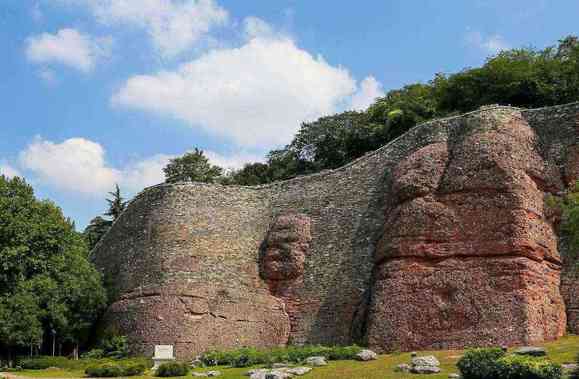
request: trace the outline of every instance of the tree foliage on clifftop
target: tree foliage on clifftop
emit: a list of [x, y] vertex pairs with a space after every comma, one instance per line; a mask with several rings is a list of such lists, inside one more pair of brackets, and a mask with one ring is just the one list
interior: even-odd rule
[[252, 185], [261, 184], [339, 167], [386, 144], [416, 125], [432, 119], [471, 111], [488, 104], [498, 104], [529, 108], [548, 106], [579, 101], [579, 42], [577, 37], [569, 36], [559, 41], [558, 45], [541, 50], [529, 48], [507, 50], [487, 59], [482, 67], [465, 69], [455, 74], [438, 74], [427, 84], [416, 83], [391, 91], [379, 98], [364, 112], [345, 112], [303, 124], [291, 143], [281, 149], [272, 151], [267, 156], [266, 162], [249, 164], [240, 170], [231, 173], [222, 180], [225, 184]]
[[60, 209], [51, 202], [37, 200], [31, 187], [21, 178], [8, 179], [0, 175], [0, 352], [20, 347], [35, 348], [50, 340], [55, 333], [58, 344], [65, 343], [77, 345], [86, 339], [93, 322], [106, 302], [100, 275], [87, 259], [88, 251], [82, 235], [76, 232], [72, 222], [64, 217]]

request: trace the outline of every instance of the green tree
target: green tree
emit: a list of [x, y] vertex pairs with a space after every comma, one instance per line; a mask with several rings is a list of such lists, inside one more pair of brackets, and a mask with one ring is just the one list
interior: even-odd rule
[[111, 227], [112, 221], [105, 219], [99, 216], [93, 218], [83, 232], [83, 236], [88, 246], [89, 252], [93, 249], [100, 240], [104, 234], [106, 234]]
[[0, 175], [0, 345], [9, 350], [25, 346], [32, 347], [47, 341], [52, 329], [57, 333], [59, 343], [67, 342], [76, 345], [85, 342], [90, 327], [106, 304], [106, 298], [100, 275], [88, 260], [88, 250], [82, 235], [76, 232], [71, 222], [64, 217], [60, 209], [49, 201], [40, 201], [35, 198], [32, 188], [21, 178], [8, 179]]
[[121, 194], [120, 188], [119, 188], [118, 184], [115, 184], [115, 189], [108, 194], [112, 196], [112, 198], [106, 200], [108, 204], [108, 210], [103, 215], [112, 217], [112, 220], [115, 221], [120, 215], [125, 208], [127, 203]]
[[211, 164], [202, 150], [195, 148], [194, 152], [189, 152], [178, 158], [171, 159], [167, 166], [163, 169], [167, 183], [173, 183], [181, 181], [191, 181], [211, 183], [221, 177], [223, 170], [219, 167]]

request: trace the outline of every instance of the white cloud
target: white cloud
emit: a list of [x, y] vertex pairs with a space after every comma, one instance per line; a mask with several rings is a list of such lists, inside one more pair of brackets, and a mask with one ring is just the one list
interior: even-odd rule
[[226, 170], [232, 170], [241, 168], [248, 163], [263, 162], [265, 159], [264, 155], [253, 154], [249, 153], [235, 153], [228, 155], [206, 150], [204, 153], [211, 163], [220, 167]]
[[99, 144], [82, 138], [75, 138], [69, 139], [59, 144], [37, 138], [20, 154], [20, 162], [23, 167], [35, 173], [41, 181], [60, 189], [89, 194], [102, 194], [111, 189], [114, 184], [121, 178], [120, 171], [107, 166], [105, 160], [105, 151]]
[[376, 98], [384, 96], [384, 91], [381, 83], [378, 82], [373, 76], [369, 76], [360, 83], [358, 91], [352, 96], [351, 103], [351, 109], [362, 111], [366, 110], [374, 101]]
[[119, 182], [123, 187], [132, 192], [138, 192], [144, 188], [164, 182], [165, 179], [163, 169], [172, 157], [172, 156], [161, 154], [160, 154], [135, 162], [124, 168], [121, 172], [121, 177]]
[[[315, 57], [300, 48], [290, 39], [276, 34], [262, 21], [251, 19], [246, 21], [246, 34], [251, 37], [242, 47], [213, 50], [173, 71], [163, 71], [150, 75], [140, 75], [129, 78], [112, 99], [113, 104], [173, 117], [187, 122], [193, 127], [200, 127], [210, 134], [231, 139], [240, 145], [259, 146], [268, 146], [287, 143], [299, 127], [301, 121], [314, 119], [322, 115], [336, 112], [348, 102], [357, 90], [356, 82], [345, 68], [331, 66], [320, 56]], [[355, 97], [357, 107], [365, 105], [368, 97], [378, 91], [379, 84], [370, 78], [363, 83], [361, 94]]]
[[162, 169], [168, 162], [171, 157], [159, 154], [130, 164], [123, 168], [115, 168], [108, 165], [105, 159], [105, 149], [98, 143], [82, 138], [71, 138], [61, 143], [57, 143], [37, 138], [20, 154], [20, 163], [22, 167], [33, 172], [40, 181], [62, 190], [84, 194], [101, 196], [112, 189], [115, 183], [119, 184], [123, 190], [133, 193], [137, 192], [146, 187], [163, 182], [164, 178]]
[[20, 172], [16, 169], [8, 164], [4, 163], [0, 163], [0, 175], [3, 175], [9, 178], [11, 178], [17, 176], [22, 176]]
[[57, 0], [60, 2], [84, 5], [89, 7], [99, 22], [109, 25], [125, 25], [145, 30], [154, 45], [162, 55], [170, 57], [185, 51], [190, 48], [210, 31], [213, 27], [226, 24], [228, 17], [227, 11], [218, 5], [212, 0]]
[[85, 73], [92, 71], [99, 60], [110, 55], [110, 51], [112, 44], [112, 40], [110, 37], [102, 38], [95, 38], [89, 35], [81, 33], [74, 29], [67, 28], [59, 30], [56, 34], [44, 33], [40, 35], [29, 37], [26, 42], [26, 54], [29, 61], [36, 63], [57, 63], [74, 68]]
[[479, 49], [485, 52], [485, 53], [496, 54], [503, 50], [506, 50], [510, 48], [509, 44], [506, 41], [503, 36], [496, 34], [488, 36], [485, 36], [481, 33], [477, 31], [470, 31], [466, 34], [465, 39], [466, 43], [472, 47]]
[[[122, 167], [113, 167], [106, 162], [106, 151], [100, 144], [83, 138], [71, 138], [60, 143], [56, 143], [37, 137], [27, 148], [20, 153], [19, 159], [21, 167], [32, 172], [38, 181], [58, 189], [90, 196], [102, 196], [113, 188], [118, 183], [122, 190], [130, 194], [138, 192], [144, 188], [164, 182], [164, 176], [163, 169], [174, 156], [170, 155], [160, 154], [134, 161]], [[240, 168], [246, 163], [264, 160], [263, 156], [241, 153], [227, 155], [205, 150], [205, 154], [212, 163], [226, 169], [233, 169]], [[0, 173], [12, 177], [20, 174], [17, 170], [6, 164], [0, 164]]]

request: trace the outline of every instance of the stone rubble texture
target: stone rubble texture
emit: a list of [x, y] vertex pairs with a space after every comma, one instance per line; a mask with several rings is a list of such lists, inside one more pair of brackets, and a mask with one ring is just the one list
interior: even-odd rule
[[174, 344], [177, 358], [190, 358], [203, 351], [251, 346], [260, 348], [297, 344], [363, 344], [375, 351], [456, 348], [467, 346], [532, 344], [557, 338], [567, 331], [579, 333], [579, 275], [574, 251], [565, 245], [565, 236], [558, 235], [558, 213], [547, 206], [547, 196], [558, 196], [579, 177], [579, 103], [533, 110], [493, 106], [467, 114], [419, 125], [391, 143], [339, 169], [262, 186], [242, 187], [191, 183], [159, 184], [138, 194], [91, 254], [103, 274], [113, 299], [103, 322], [126, 334], [135, 353], [151, 355], [155, 344]]

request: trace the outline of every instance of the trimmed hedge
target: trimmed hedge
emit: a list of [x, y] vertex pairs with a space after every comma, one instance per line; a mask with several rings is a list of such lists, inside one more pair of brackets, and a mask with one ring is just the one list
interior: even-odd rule
[[187, 376], [191, 368], [187, 363], [173, 362], [162, 363], [156, 370], [155, 376], [160, 377], [174, 377]]
[[526, 356], [510, 355], [497, 360], [498, 377], [508, 379], [557, 379], [561, 378], [563, 373], [561, 366], [545, 359]]
[[152, 366], [152, 362], [150, 359], [142, 358], [120, 359], [105, 358], [101, 359], [92, 359], [84, 358], [77, 360], [69, 359], [65, 357], [39, 356], [40, 357], [17, 359], [17, 365], [21, 366], [23, 369], [32, 370], [42, 370], [51, 367], [55, 367], [68, 370], [84, 370], [90, 367], [99, 366], [105, 364], [119, 364], [125, 367], [133, 365], [142, 365], [147, 368]]
[[139, 364], [127, 364], [125, 365], [116, 363], [105, 363], [105, 364], [90, 366], [85, 369], [85, 374], [90, 377], [105, 377], [136, 376], [143, 375], [146, 369], [145, 365]]
[[497, 361], [505, 355], [505, 352], [500, 348], [482, 348], [478, 349], [468, 349], [458, 362], [457, 366], [461, 373], [463, 379], [493, 379], [497, 378]]
[[487, 349], [478, 349], [468, 350], [459, 361], [457, 365], [464, 379], [561, 379], [563, 374], [561, 366], [543, 358], [515, 355], [506, 355], [502, 349], [496, 348], [491, 348]]
[[338, 346], [334, 347], [314, 346], [305, 346], [301, 347], [295, 346], [289, 346], [287, 347], [270, 349], [268, 350], [259, 350], [252, 348], [245, 348], [229, 351], [213, 351], [205, 353], [201, 356], [201, 360], [206, 366], [226, 365], [236, 367], [247, 367], [260, 364], [268, 364], [289, 362], [298, 363], [312, 356], [323, 356], [330, 360], [353, 360], [362, 349], [357, 346]]

